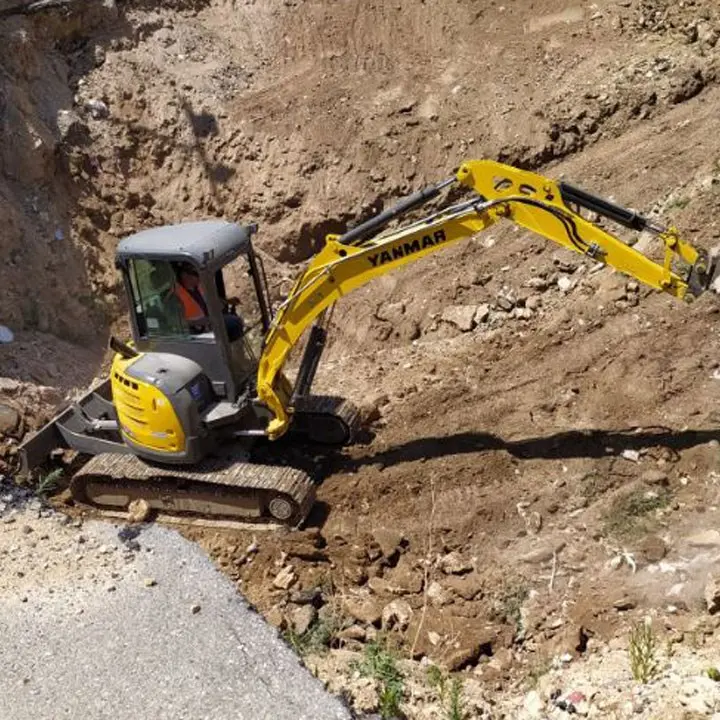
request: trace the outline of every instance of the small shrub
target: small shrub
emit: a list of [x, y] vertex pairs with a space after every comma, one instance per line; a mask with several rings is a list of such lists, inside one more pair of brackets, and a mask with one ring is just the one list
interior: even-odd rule
[[461, 679], [456, 676], [451, 678], [437, 666], [433, 665], [427, 671], [428, 681], [430, 685], [436, 692], [444, 713], [445, 720], [465, 720], [467, 716], [464, 708], [463, 691], [463, 684]]
[[363, 659], [355, 666], [362, 676], [373, 678], [379, 684], [379, 711], [383, 720], [388, 720], [392, 718], [401, 717], [400, 705], [404, 692], [404, 677], [397, 664], [397, 659], [382, 641], [374, 641], [365, 647]]
[[686, 208], [691, 202], [691, 198], [687, 196], [679, 196], [671, 201], [668, 206], [668, 210], [677, 209], [681, 210]]
[[528, 671], [527, 679], [530, 689], [535, 689], [537, 686], [541, 677], [545, 676], [553, 667], [552, 658], [548, 655], [542, 654], [532, 662]]
[[647, 683], [658, 673], [658, 664], [656, 656], [656, 640], [650, 622], [640, 622], [631, 631], [629, 648], [631, 671], [634, 679], [640, 683]]
[[39, 479], [35, 489], [36, 495], [43, 499], [54, 492], [58, 487], [60, 478], [62, 477], [63, 472], [63, 468], [56, 468]]
[[516, 631], [516, 637], [522, 637], [524, 630], [522, 620], [522, 606], [529, 594], [528, 588], [523, 584], [516, 584], [507, 586], [498, 600], [495, 609], [497, 614], [502, 621], [514, 626]]
[[299, 634], [291, 628], [285, 632], [284, 637], [300, 657], [312, 654], [321, 654], [327, 651], [336, 640], [337, 634], [342, 627], [342, 621], [334, 615], [319, 617], [304, 633]]
[[642, 519], [653, 511], [667, 507], [671, 498], [670, 494], [666, 489], [656, 493], [650, 493], [639, 491], [620, 497], [615, 500], [606, 514], [604, 527], [606, 534], [617, 536], [627, 536], [637, 530]]

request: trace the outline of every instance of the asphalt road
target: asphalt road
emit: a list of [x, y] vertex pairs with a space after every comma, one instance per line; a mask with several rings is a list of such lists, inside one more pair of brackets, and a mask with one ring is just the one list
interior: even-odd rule
[[[47, 585], [40, 583], [14, 591], [11, 583], [0, 592], [0, 720], [104, 719], [241, 720], [337, 720], [351, 718], [351, 713], [300, 665], [294, 653], [279, 639], [276, 632], [240, 598], [232, 584], [215, 569], [199, 548], [171, 530], [151, 525], [135, 539], [140, 544], [126, 570], [120, 565], [99, 580], [96, 573], [55, 571]], [[82, 527], [85, 545], [115, 547], [116, 555], [125, 551], [115, 526], [89, 522]], [[2, 529], [0, 525], [0, 574], [2, 570]], [[77, 552], [69, 544], [66, 553]]]

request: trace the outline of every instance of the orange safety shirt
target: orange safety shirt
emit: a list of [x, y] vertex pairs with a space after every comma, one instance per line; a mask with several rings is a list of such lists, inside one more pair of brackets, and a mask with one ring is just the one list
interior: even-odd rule
[[207, 316], [195, 298], [189, 293], [187, 289], [180, 284], [177, 284], [174, 290], [175, 294], [181, 302], [185, 319], [190, 323], [194, 323], [202, 320]]

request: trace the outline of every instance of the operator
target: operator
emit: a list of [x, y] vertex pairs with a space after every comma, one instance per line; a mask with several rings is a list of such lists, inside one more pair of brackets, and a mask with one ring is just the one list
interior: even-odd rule
[[[173, 266], [177, 280], [173, 291], [181, 304], [184, 316], [189, 325], [191, 332], [195, 334], [201, 333], [209, 328], [209, 314], [204, 292], [200, 284], [199, 274], [193, 265], [187, 262], [173, 263]], [[229, 340], [233, 342], [241, 337], [244, 331], [242, 319], [237, 315], [230, 312], [230, 306], [236, 303], [232, 297], [229, 301], [225, 301], [223, 316]]]

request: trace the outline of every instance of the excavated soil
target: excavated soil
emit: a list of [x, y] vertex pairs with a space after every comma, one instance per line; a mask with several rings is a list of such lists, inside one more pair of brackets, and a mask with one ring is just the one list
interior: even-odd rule
[[[63, 394], [88, 383], [101, 369], [108, 333], [123, 331], [123, 303], [111, 258], [117, 239], [142, 227], [202, 217], [256, 220], [275, 298], [283, 296], [300, 263], [321, 246], [325, 233], [340, 231], [413, 189], [448, 176], [463, 159], [488, 156], [568, 179], [680, 228], [689, 242], [710, 249], [719, 242], [720, 162], [717, 5], [710, 0], [678, 4], [663, 0], [494, 2], [265, 3], [219, 1], [106, 3], [102, 12], [12, 16], [0, 29], [3, 41], [20, 50], [3, 57], [3, 210], [3, 322], [18, 331], [15, 344], [0, 346], [3, 401], [19, 416], [6, 430], [6, 453], [23, 432], [45, 419]], [[502, 227], [377, 281], [339, 303], [317, 389], [344, 394], [362, 406], [368, 423], [359, 444], [340, 453], [276, 444], [264, 451], [311, 468], [319, 479], [318, 504], [304, 531], [271, 533], [188, 530], [272, 623], [299, 633], [304, 616], [333, 627], [333, 646], [356, 651], [383, 631], [406, 657], [432, 659], [480, 683], [486, 694], [519, 688], [553, 656], [593, 654], [647, 614], [664, 635], [698, 632], [712, 637], [703, 591], [718, 554], [719, 461], [720, 301], [712, 295], [684, 305], [512, 227]], [[645, 252], [661, 258], [651, 236], [622, 233]], [[479, 309], [470, 328], [456, 319], [468, 308]]]

